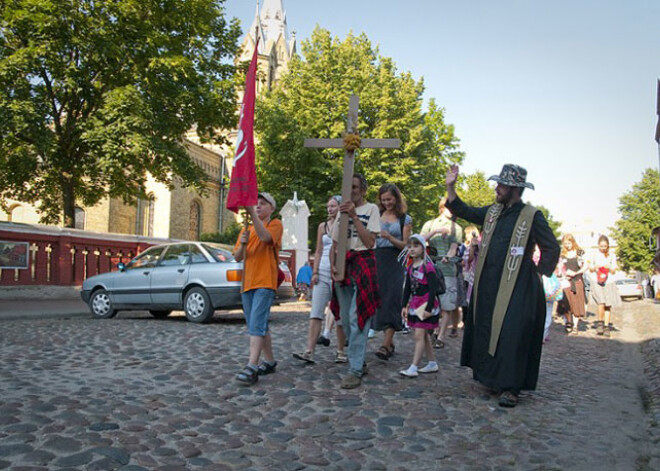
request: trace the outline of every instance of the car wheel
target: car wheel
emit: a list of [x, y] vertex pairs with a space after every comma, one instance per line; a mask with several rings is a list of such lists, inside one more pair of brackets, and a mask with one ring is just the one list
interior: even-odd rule
[[187, 291], [184, 302], [184, 309], [186, 317], [189, 321], [197, 323], [206, 323], [212, 318], [214, 311], [210, 298], [205, 290], [199, 287], [195, 287]]
[[90, 299], [89, 304], [90, 309], [94, 317], [106, 319], [114, 317], [117, 312], [113, 307], [112, 302], [107, 291], [103, 289], [99, 289], [93, 293]]
[[171, 314], [172, 310], [149, 310], [150, 313], [154, 318], [158, 319], [162, 319], [167, 317]]

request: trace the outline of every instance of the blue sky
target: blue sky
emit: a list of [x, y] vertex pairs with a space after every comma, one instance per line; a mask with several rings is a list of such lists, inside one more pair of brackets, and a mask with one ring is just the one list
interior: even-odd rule
[[[537, 188], [524, 196], [533, 203], [547, 206], [556, 218], [570, 227], [590, 218], [597, 229], [603, 230], [617, 219], [618, 198], [640, 179], [644, 168], [658, 168], [658, 148], [653, 139], [656, 120], [656, 81], [660, 74], [660, 0], [555, 0], [551, 1], [491, 0], [450, 1], [440, 0], [283, 0], [290, 31], [295, 29], [299, 42], [309, 37], [316, 24], [343, 38], [350, 31], [366, 34], [384, 56], [392, 57], [400, 71], [409, 71], [417, 78], [423, 78], [426, 86], [425, 99], [433, 97], [446, 109], [446, 121], [454, 125], [466, 158], [461, 170], [468, 173], [480, 169], [488, 176], [499, 172], [503, 163], [516, 163], [528, 169], [528, 178]], [[250, 26], [255, 10], [255, 0], [226, 0], [227, 16], [240, 18], [244, 30]]]

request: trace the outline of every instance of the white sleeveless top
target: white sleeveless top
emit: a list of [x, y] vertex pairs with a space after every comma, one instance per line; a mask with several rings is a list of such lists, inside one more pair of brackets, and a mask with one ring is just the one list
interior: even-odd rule
[[330, 259], [329, 257], [331, 248], [333, 241], [330, 235], [326, 233], [322, 235], [323, 250], [319, 266], [319, 270], [330, 271]]

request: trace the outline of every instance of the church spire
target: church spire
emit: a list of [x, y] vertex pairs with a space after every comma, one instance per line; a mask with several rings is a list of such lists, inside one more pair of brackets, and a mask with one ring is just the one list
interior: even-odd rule
[[256, 0], [256, 7], [255, 16], [249, 31], [248, 32], [248, 37], [252, 39], [253, 43], [256, 43], [258, 37], [259, 39], [259, 52], [262, 53], [264, 49], [265, 45], [265, 36], [262, 25], [260, 15], [260, 11], [259, 0]]
[[266, 40], [275, 43], [278, 41], [280, 34], [284, 37], [285, 42], [288, 41], [289, 36], [288, 32], [286, 14], [284, 9], [282, 0], [264, 0], [260, 15], [261, 23], [263, 26]]

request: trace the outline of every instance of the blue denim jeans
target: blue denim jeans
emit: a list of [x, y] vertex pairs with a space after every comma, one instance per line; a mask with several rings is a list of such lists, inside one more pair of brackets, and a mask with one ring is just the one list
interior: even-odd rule
[[260, 288], [242, 292], [242, 304], [249, 335], [263, 337], [268, 333], [268, 322], [271, 306], [275, 296], [275, 291], [271, 289]]
[[367, 319], [364, 329], [360, 330], [358, 326], [358, 321], [356, 301], [357, 289], [355, 285], [343, 286], [339, 283], [335, 283], [335, 287], [336, 293], [340, 307], [340, 315], [345, 335], [349, 342], [348, 350], [349, 368], [349, 373], [358, 377], [362, 377], [362, 371], [365, 360], [368, 337], [368, 333], [371, 325], [371, 318]]

